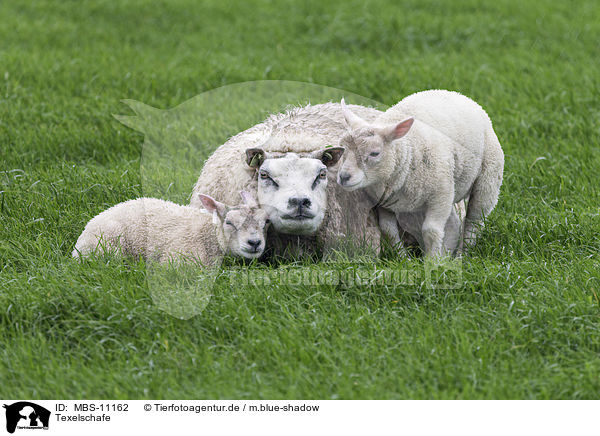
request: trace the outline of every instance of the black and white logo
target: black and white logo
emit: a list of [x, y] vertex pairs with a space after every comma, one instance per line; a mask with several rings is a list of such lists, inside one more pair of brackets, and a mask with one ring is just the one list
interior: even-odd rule
[[16, 429], [48, 429], [51, 412], [43, 407], [31, 402], [22, 401], [7, 405], [2, 405], [6, 410], [6, 428], [9, 433], [14, 433]]

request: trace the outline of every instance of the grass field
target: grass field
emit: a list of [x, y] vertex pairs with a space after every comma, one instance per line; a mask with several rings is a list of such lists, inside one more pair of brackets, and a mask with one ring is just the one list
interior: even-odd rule
[[[303, 2], [166, 1], [26, 2], [0, 1], [0, 397], [7, 398], [464, 398], [600, 398], [600, 191], [598, 187], [600, 123], [600, 4], [596, 1], [417, 1], [395, 2], [350, 0], [336, 4], [315, 0]], [[197, 317], [181, 321], [159, 310], [151, 301], [145, 264], [99, 259], [80, 265], [69, 256], [87, 220], [107, 207], [142, 194], [141, 150], [145, 137], [115, 120], [112, 115], [133, 113], [119, 101], [131, 98], [165, 110], [213, 88], [246, 81], [277, 79], [301, 81], [340, 88], [390, 106], [409, 93], [433, 87], [458, 90], [477, 100], [489, 112], [507, 157], [501, 198], [476, 248], [462, 260], [462, 286], [447, 290], [432, 289], [418, 281], [412, 286], [235, 286], [218, 283], [205, 310]], [[422, 271], [423, 259], [385, 260], [387, 266]], [[207, 153], [220, 144], [205, 144]]]

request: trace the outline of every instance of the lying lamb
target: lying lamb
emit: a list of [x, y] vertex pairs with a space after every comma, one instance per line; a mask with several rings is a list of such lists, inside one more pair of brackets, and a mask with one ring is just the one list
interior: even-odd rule
[[250, 259], [260, 257], [264, 251], [266, 231], [269, 223], [267, 213], [260, 208], [252, 195], [242, 190], [243, 204], [236, 207], [231, 207], [221, 203], [206, 195], [200, 194], [198, 196], [204, 210], [193, 207], [180, 205], [154, 198], [141, 198], [121, 203], [106, 210], [89, 221], [79, 238], [72, 253], [73, 257], [83, 257], [97, 252], [120, 252], [124, 255], [164, 262], [177, 259], [198, 262], [204, 265], [213, 265], [226, 254], [230, 254]]
[[464, 225], [464, 244], [474, 243], [477, 228], [496, 205], [503, 176], [504, 156], [488, 115], [477, 103], [459, 93], [433, 89], [409, 96], [370, 123], [357, 116], [342, 103], [342, 111], [351, 131], [341, 139], [341, 145], [346, 148], [338, 175], [338, 183], [348, 190], [364, 188], [378, 206], [381, 230], [393, 239], [398, 237], [389, 233], [397, 224], [388, 221], [395, 216], [400, 226], [405, 227], [404, 219], [417, 217], [422, 223], [420, 234], [412, 234], [423, 243], [426, 256], [441, 256], [444, 252], [445, 227], [453, 211], [454, 204], [468, 199], [467, 212]]

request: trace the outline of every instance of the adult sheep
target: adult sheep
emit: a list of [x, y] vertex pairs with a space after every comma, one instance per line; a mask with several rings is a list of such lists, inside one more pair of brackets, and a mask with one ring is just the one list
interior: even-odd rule
[[[314, 252], [320, 248], [326, 253], [339, 246], [340, 241], [350, 236], [378, 250], [380, 235], [372, 210], [372, 201], [361, 192], [347, 192], [336, 183], [338, 153], [327, 148], [339, 143], [339, 138], [345, 134], [347, 129], [339, 103], [327, 103], [294, 108], [282, 113], [269, 116], [266, 120], [234, 136], [216, 150], [206, 162], [194, 188], [190, 204], [199, 208], [198, 193], [206, 193], [225, 203], [233, 203], [241, 189], [257, 193], [259, 180], [258, 167], [274, 166], [288, 169], [286, 180], [281, 183], [295, 186], [296, 182], [313, 183], [314, 176], [309, 169], [319, 170], [319, 160], [329, 168], [326, 174], [326, 189], [304, 192], [302, 198], [295, 196], [289, 186], [282, 186], [268, 201], [272, 207], [270, 213], [272, 224], [267, 243], [278, 253], [286, 249]], [[301, 204], [309, 204], [311, 219], [295, 220], [286, 218], [295, 202], [299, 203], [294, 213], [302, 213]], [[381, 114], [377, 109], [351, 105], [352, 110], [364, 119], [373, 120]], [[288, 159], [296, 159], [292, 164]]]

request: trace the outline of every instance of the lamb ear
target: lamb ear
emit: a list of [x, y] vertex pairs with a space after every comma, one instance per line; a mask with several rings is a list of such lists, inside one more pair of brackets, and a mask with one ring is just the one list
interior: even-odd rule
[[320, 156], [319, 158], [327, 167], [331, 167], [335, 165], [339, 161], [343, 154], [345, 150], [343, 147], [330, 147], [324, 149], [319, 152]]
[[414, 118], [410, 117], [395, 125], [383, 128], [379, 133], [383, 136], [389, 141], [394, 141], [392, 140], [398, 139], [404, 136], [408, 133], [414, 122]]
[[253, 194], [247, 191], [240, 191], [240, 194], [245, 205], [251, 208], [255, 208], [258, 207], [258, 203]]
[[226, 205], [215, 200], [211, 197], [203, 194], [199, 194], [199, 198], [202, 204], [207, 211], [211, 213], [216, 214], [221, 221], [224, 219], [228, 211], [228, 207]]
[[367, 122], [352, 112], [347, 106], [343, 97], [341, 102], [342, 112], [346, 121], [346, 122], [351, 129], [356, 129], [367, 126]]
[[250, 148], [245, 150], [246, 158], [246, 164], [252, 168], [259, 168], [262, 164], [265, 159], [265, 154], [264, 150], [257, 148]]

